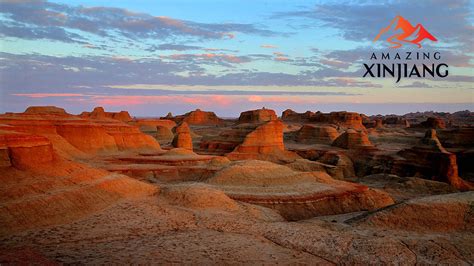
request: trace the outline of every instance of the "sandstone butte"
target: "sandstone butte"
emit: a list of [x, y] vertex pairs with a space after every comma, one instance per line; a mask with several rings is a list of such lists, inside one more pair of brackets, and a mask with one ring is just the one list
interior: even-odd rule
[[253, 110], [242, 112], [239, 117], [238, 122], [241, 123], [260, 123], [267, 122], [275, 120], [277, 120], [277, 116], [274, 110], [262, 108], [262, 109]]
[[350, 128], [358, 130], [366, 130], [362, 122], [362, 118], [360, 113], [340, 111], [342, 112], [337, 112], [325, 113], [317, 112], [310, 118], [310, 122], [317, 123], [330, 124], [334, 124], [343, 128]]
[[128, 122], [132, 120], [132, 118], [130, 115], [127, 111], [113, 112], [105, 112], [104, 108], [102, 107], [95, 107], [93, 111], [91, 112], [84, 112], [80, 114], [81, 117], [95, 119], [113, 119], [118, 120], [124, 122]]
[[419, 143], [419, 144], [409, 149], [401, 150], [398, 154], [406, 159], [402, 162], [403, 166], [397, 168], [403, 171], [406, 169], [413, 169], [419, 172], [425, 176], [431, 177], [431, 179], [446, 182], [452, 185], [453, 187], [464, 190], [472, 189], [472, 185], [459, 178], [458, 171], [458, 167], [456, 161], [456, 155], [447, 151], [440, 142], [434, 129], [429, 129]]
[[339, 133], [335, 127], [331, 126], [317, 125], [305, 124], [298, 130], [296, 138], [297, 142], [305, 143], [318, 144], [331, 144], [339, 135]]
[[345, 149], [369, 149], [374, 148], [372, 143], [370, 141], [367, 134], [363, 131], [357, 131], [353, 129], [348, 129], [342, 134], [338, 137], [336, 138], [332, 144], [333, 146]]
[[182, 148], [193, 151], [193, 146], [191, 134], [191, 131], [187, 123], [188, 122], [183, 122], [175, 128], [175, 135], [172, 142], [172, 145], [177, 148]]
[[58, 116], [56, 111], [52, 115], [51, 112], [45, 113], [43, 108], [42, 113], [28, 111], [28, 112], [16, 114], [11, 113], [0, 116], [1, 128], [14, 131], [38, 135], [48, 138], [63, 155], [92, 154], [103, 152], [111, 152], [131, 150], [159, 150], [161, 145], [152, 137], [141, 132], [138, 128], [114, 119], [101, 120], [91, 119], [85, 119], [79, 116], [75, 116], [67, 114]]
[[308, 122], [311, 117], [314, 116], [314, 112], [308, 111], [307, 111], [304, 113], [298, 113], [290, 109], [286, 109], [288, 110], [283, 111], [281, 117], [282, 120], [285, 121], [304, 122]]
[[[174, 264], [358, 264], [362, 265], [379, 264], [439, 264], [470, 265], [474, 260], [472, 244], [474, 225], [473, 207], [474, 199], [472, 189], [472, 127], [446, 125], [447, 129], [406, 128], [402, 125], [386, 124], [383, 117], [369, 117], [370, 121], [382, 120], [384, 129], [367, 131], [361, 126], [362, 116], [340, 112], [328, 114], [316, 113], [318, 119], [310, 121], [288, 112], [286, 117], [293, 127], [287, 127], [267, 109], [244, 112], [243, 121], [227, 120], [223, 124], [193, 128], [202, 136], [193, 139], [187, 122], [180, 123], [175, 129], [176, 148], [165, 145], [163, 150], [157, 141], [158, 133], [165, 135], [175, 126], [174, 121], [151, 118], [118, 119], [98, 111], [96, 117], [68, 114], [62, 107], [29, 107], [24, 113], [0, 114], [0, 258], [1, 263], [115, 264], [120, 263], [148, 264], [158, 258], [160, 262]], [[450, 115], [453, 124], [470, 125], [470, 113], [463, 112], [460, 116]], [[410, 119], [421, 121], [426, 114], [411, 114]], [[200, 147], [192, 152], [193, 142]]]
[[221, 119], [213, 112], [209, 112], [203, 111], [199, 109], [194, 110], [196, 111], [192, 111], [185, 114], [173, 117], [172, 116], [170, 112], [167, 117], [164, 118], [168, 119], [172, 119], [177, 123], [185, 122], [190, 125], [218, 125], [222, 124], [222, 119]]

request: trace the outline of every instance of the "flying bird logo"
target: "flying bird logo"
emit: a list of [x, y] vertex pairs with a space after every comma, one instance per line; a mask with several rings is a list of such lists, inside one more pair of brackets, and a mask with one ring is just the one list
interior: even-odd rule
[[437, 39], [424, 28], [420, 23], [413, 27], [410, 22], [401, 16], [396, 16], [390, 23], [388, 26], [380, 30], [379, 34], [375, 37], [374, 42], [375, 42], [384, 34], [391, 30], [395, 33], [386, 39], [386, 41], [393, 45], [391, 48], [398, 48], [403, 46], [403, 43], [411, 43], [417, 45], [419, 49], [422, 47], [421, 42], [426, 39], [437, 42]]

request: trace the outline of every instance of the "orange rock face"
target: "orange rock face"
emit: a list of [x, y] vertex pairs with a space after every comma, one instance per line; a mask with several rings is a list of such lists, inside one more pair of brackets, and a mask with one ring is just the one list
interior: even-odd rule
[[24, 169], [45, 167], [53, 164], [54, 156], [53, 147], [50, 141], [46, 138], [41, 136], [6, 132], [0, 132], [0, 148], [1, 160], [0, 165], [4, 167], [11, 166], [15, 167], [19, 169]]
[[174, 117], [169, 117], [170, 113], [166, 118], [171, 119], [178, 123], [185, 122], [189, 124], [190, 125], [217, 125], [222, 124], [222, 120], [213, 112], [209, 112], [203, 111], [199, 109], [195, 109], [197, 110], [193, 111], [186, 113], [186, 114]]
[[71, 115], [32, 114], [30, 109], [29, 113], [0, 115], [0, 123], [5, 125], [3, 128], [10, 131], [14, 131], [43, 136], [53, 143], [55, 148], [62, 154], [76, 156], [81, 154], [95, 154], [101, 152], [114, 152], [119, 150], [148, 149], [160, 150], [159, 143], [151, 136], [143, 134], [138, 128], [113, 119], [102, 120], [96, 119], [90, 120]]
[[362, 149], [373, 148], [373, 146], [369, 139], [367, 134], [365, 132], [361, 131], [357, 131], [353, 129], [348, 129], [348, 130], [338, 137], [332, 144], [334, 146], [345, 149]]
[[330, 126], [320, 126], [307, 124], [303, 125], [297, 133], [296, 140], [298, 142], [312, 144], [331, 144], [339, 135], [338, 131], [334, 127]]
[[104, 108], [102, 107], [97, 107], [91, 112], [82, 112], [80, 116], [85, 118], [98, 119], [113, 119], [118, 120], [124, 122], [128, 122], [132, 120], [132, 118], [127, 111], [113, 112], [105, 112]]
[[243, 143], [238, 146], [235, 151], [245, 153], [270, 153], [276, 150], [284, 151], [283, 136], [283, 123], [278, 120], [273, 120], [258, 127], [253, 131], [245, 137]]
[[364, 130], [365, 128], [362, 123], [362, 118], [360, 114], [352, 112], [341, 112], [321, 113], [319, 112], [314, 114], [309, 121], [317, 123], [334, 124], [344, 128], [352, 128], [358, 130]]
[[31, 106], [26, 109], [24, 113], [26, 114], [49, 115], [56, 115], [65, 116], [70, 115], [62, 108], [57, 107], [53, 106]]
[[154, 134], [156, 131], [158, 126], [159, 127], [165, 127], [171, 130], [172, 129], [176, 126], [176, 122], [172, 120], [164, 119], [135, 119], [132, 121], [128, 122], [128, 124], [136, 126], [138, 126], [142, 132]]
[[263, 161], [239, 161], [219, 172], [206, 182], [220, 188], [233, 199], [260, 205], [275, 209], [288, 220], [295, 220], [304, 219], [318, 215], [327, 215], [362, 210], [370, 210], [393, 204], [392, 198], [385, 193], [368, 189], [367, 187], [347, 182], [339, 181], [333, 179], [325, 173], [320, 171], [306, 172], [297, 172], [287, 167]]
[[254, 110], [243, 112], [240, 115], [239, 119], [239, 123], [259, 123], [277, 120], [277, 116], [274, 110], [266, 109], [262, 109]]
[[168, 143], [172, 141], [174, 137], [172, 130], [165, 126], [160, 126], [159, 124], [156, 128], [156, 134], [155, 136], [157, 140], [161, 143]]
[[298, 113], [290, 109], [288, 109], [284, 111], [283, 110], [281, 118], [284, 122], [285, 121], [304, 122], [309, 120], [313, 115], [314, 117], [314, 112], [308, 111], [304, 113]]
[[283, 123], [279, 120], [274, 120], [261, 125], [260, 125], [254, 130], [245, 136], [243, 142], [236, 147], [232, 152], [226, 155], [226, 156], [232, 160], [253, 159], [272, 160], [270, 161], [278, 160], [282, 160], [300, 158], [295, 154], [286, 150], [283, 141]]
[[190, 129], [187, 123], [183, 122], [175, 128], [175, 134], [174, 138], [172, 142], [172, 145], [177, 148], [182, 148], [193, 151], [193, 147], [191, 133]]

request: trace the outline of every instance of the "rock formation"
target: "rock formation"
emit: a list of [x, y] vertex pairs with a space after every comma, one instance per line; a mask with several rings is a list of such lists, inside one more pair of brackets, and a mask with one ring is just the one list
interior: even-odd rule
[[234, 163], [230, 166], [225, 168], [206, 182], [223, 190], [230, 197], [237, 200], [260, 205], [278, 210], [280, 214], [289, 220], [296, 220], [308, 218], [317, 215], [327, 215], [362, 210], [369, 210], [393, 204], [393, 200], [385, 193], [371, 190], [366, 187], [341, 181], [334, 180], [324, 172], [296, 172], [287, 167], [263, 161], [244, 161]]
[[338, 112], [324, 113], [318, 112], [313, 115], [310, 119], [311, 122], [317, 123], [330, 124], [334, 124], [339, 126], [343, 128], [352, 128], [358, 130], [366, 130], [362, 123], [362, 118], [360, 114], [353, 112], [348, 112], [342, 111], [344, 112]]
[[331, 144], [339, 135], [338, 131], [334, 127], [330, 126], [314, 125], [308, 124], [304, 124], [296, 134], [296, 141], [298, 142], [312, 144]]
[[307, 122], [314, 114], [314, 112], [308, 111], [307, 111], [304, 113], [298, 113], [290, 109], [288, 109], [282, 112], [282, 114], [281, 119], [284, 121], [303, 122]]
[[203, 111], [199, 109], [194, 110], [196, 111], [192, 111], [185, 114], [174, 117], [168, 117], [167, 115], [166, 119], [170, 119], [173, 120], [177, 123], [185, 122], [189, 124], [190, 125], [218, 125], [222, 124], [223, 121], [213, 112], [209, 112]]
[[70, 115], [62, 108], [61, 108], [54, 106], [31, 106], [26, 109], [24, 113], [27, 114], [46, 115], [56, 115], [65, 116]]
[[245, 136], [244, 140], [230, 153], [225, 156], [233, 160], [250, 159], [279, 160], [294, 159], [298, 157], [296, 154], [286, 151], [283, 141], [283, 123], [279, 120], [274, 120], [261, 125], [260, 125], [254, 130]]
[[183, 122], [175, 128], [175, 134], [174, 138], [172, 142], [172, 145], [177, 148], [182, 148], [187, 149], [192, 151], [193, 150], [193, 146], [190, 128], [186, 122]]
[[261, 123], [270, 121], [277, 120], [277, 116], [274, 110], [262, 108], [262, 109], [253, 110], [242, 112], [238, 120], [239, 123]]
[[157, 126], [156, 127], [156, 134], [155, 136], [156, 138], [160, 143], [161, 144], [172, 142], [174, 138], [174, 135], [171, 129], [165, 126], [161, 126], [159, 125]]
[[160, 150], [159, 143], [152, 137], [141, 133], [138, 128], [113, 119], [102, 120], [98, 119], [87, 119], [69, 115], [43, 115], [34, 114], [30, 113], [17, 114], [13, 113], [0, 116], [0, 123], [5, 125], [4, 129], [30, 134], [39, 135], [47, 138], [63, 156], [82, 156], [85, 154], [96, 154], [96, 153], [146, 149]]
[[132, 120], [132, 118], [127, 111], [113, 112], [105, 112], [104, 108], [102, 107], [95, 107], [93, 111], [91, 112], [84, 112], [79, 115], [84, 118], [99, 119], [113, 119], [118, 120], [124, 122], [128, 122]]
[[2, 161], [0, 167], [2, 182], [0, 186], [0, 219], [2, 223], [0, 230], [0, 236], [8, 233], [69, 222], [89, 215], [128, 197], [151, 195], [157, 191], [156, 187], [139, 182], [122, 175], [112, 175], [106, 171], [93, 168], [85, 164], [66, 160], [56, 152], [51, 142], [46, 137], [28, 134], [12, 132], [1, 130], [0, 135], [0, 153]]
[[373, 149], [374, 147], [370, 141], [368, 137], [367, 133], [366, 133], [362, 131], [357, 131], [353, 129], [348, 129], [336, 139], [334, 141], [332, 144], [334, 146], [345, 149]]
[[352, 220], [351, 223], [359, 226], [368, 227], [376, 227], [394, 230], [407, 230], [419, 232], [423, 232], [432, 231], [441, 232], [470, 231], [474, 230], [474, 214], [471, 207], [474, 203], [474, 192], [466, 192], [464, 193], [455, 193], [444, 195], [439, 195], [410, 200], [375, 212], [369, 215], [358, 218]]
[[386, 125], [395, 125], [405, 127], [410, 127], [410, 124], [407, 119], [404, 118], [399, 116], [387, 116], [382, 119], [382, 123]]
[[404, 160], [392, 170], [393, 173], [402, 176], [412, 176], [418, 174], [423, 176], [429, 179], [446, 182], [459, 189], [467, 189], [472, 186], [461, 179], [458, 175], [458, 169], [456, 161], [456, 155], [447, 151], [441, 144], [434, 129], [429, 129], [418, 145], [413, 147], [413, 148], [401, 150], [398, 154], [404, 158]]
[[421, 123], [420, 126], [425, 128], [440, 129], [445, 129], [446, 127], [446, 125], [443, 119], [435, 117], [428, 117], [427, 120]]
[[135, 119], [132, 121], [128, 122], [128, 124], [136, 126], [138, 126], [140, 130], [141, 131], [150, 135], [155, 136], [157, 131], [157, 127], [165, 127], [171, 130], [172, 129], [176, 126], [176, 124], [173, 120], [161, 119]]

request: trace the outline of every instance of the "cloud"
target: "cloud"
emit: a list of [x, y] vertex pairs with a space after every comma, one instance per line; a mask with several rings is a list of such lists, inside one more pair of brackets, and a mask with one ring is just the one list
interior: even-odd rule
[[85, 94], [75, 93], [21, 93], [17, 94], [12, 94], [10, 95], [17, 96], [21, 96], [33, 98], [37, 98], [56, 97], [75, 97], [86, 96]]
[[146, 49], [146, 51], [166, 50], [184, 51], [187, 50], [197, 50], [203, 48], [199, 46], [188, 45], [176, 44], [161, 44], [159, 45], [154, 45]]
[[300, 18], [314, 20], [322, 23], [323, 26], [337, 28], [345, 39], [353, 41], [372, 41], [380, 29], [388, 25], [391, 19], [397, 15], [401, 15], [415, 25], [419, 23], [423, 24], [428, 31], [438, 38], [439, 42], [444, 45], [448, 43], [456, 45], [466, 51], [473, 51], [472, 43], [474, 42], [474, 29], [472, 26], [472, 18], [470, 1], [466, 0], [452, 0], [414, 1], [404, 0], [403, 1], [377, 2], [369, 2], [331, 3], [317, 4], [310, 8], [304, 8], [297, 11], [275, 13], [272, 17], [277, 19], [294, 18]]
[[351, 64], [352, 63], [337, 60], [331, 59], [323, 59], [319, 61], [324, 65], [332, 67], [339, 68], [347, 69]]
[[232, 23], [202, 23], [186, 20], [181, 20], [164, 16], [154, 16], [149, 14], [134, 12], [123, 8], [74, 6], [37, 0], [39, 1], [2, 1], [0, 11], [2, 24], [0, 34], [5, 37], [14, 37], [24, 39], [48, 39], [58, 41], [84, 43], [85, 37], [75, 32], [82, 32], [114, 40], [120, 37], [132, 40], [157, 39], [163, 40], [178, 37], [185, 37], [201, 39], [230, 39], [235, 37], [235, 33], [250, 34], [264, 36], [272, 36], [280, 34], [270, 30], [259, 28], [252, 24]]
[[432, 86], [426, 83], [418, 81], [416, 81], [410, 84], [397, 86], [400, 88], [432, 88]]
[[215, 74], [207, 73], [202, 65], [234, 66], [251, 61], [250, 57], [216, 53], [196, 54], [178, 54], [154, 58], [137, 58], [114, 56], [57, 57], [36, 54], [20, 55], [5, 53], [0, 53], [0, 75], [2, 79], [0, 86], [2, 93], [10, 92], [15, 93], [46, 92], [58, 92], [53, 90], [61, 90], [64, 94], [67, 90], [81, 88], [84, 92], [91, 88], [98, 90], [110, 85], [123, 85], [140, 83], [147, 84], [182, 85], [223, 86], [229, 85], [244, 86], [341, 86], [353, 87], [360, 85], [367, 87], [377, 87], [378, 85], [367, 82], [363, 84], [330, 80], [330, 78], [361, 77], [361, 73], [356, 72], [336, 70], [331, 68], [323, 68], [313, 71], [305, 71], [293, 74], [283, 73], [274, 73], [236, 68], [232, 71], [225, 74]]
[[249, 62], [252, 60], [248, 57], [244, 56], [238, 56], [229, 54], [217, 53], [206, 53], [202, 54], [174, 54], [165, 56], [161, 56], [161, 58], [181, 61], [196, 62], [206, 62], [206, 63], [210, 62], [215, 64], [219, 64], [227, 66], [230, 64], [237, 64]]

